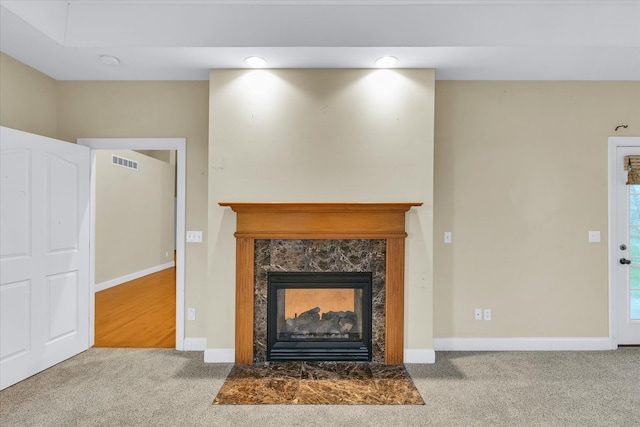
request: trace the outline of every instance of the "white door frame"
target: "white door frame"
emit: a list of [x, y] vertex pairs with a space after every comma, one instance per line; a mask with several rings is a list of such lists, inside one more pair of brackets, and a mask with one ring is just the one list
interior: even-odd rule
[[619, 243], [617, 237], [618, 220], [616, 215], [615, 208], [617, 201], [616, 195], [617, 177], [616, 171], [619, 171], [620, 165], [617, 161], [616, 154], [618, 147], [632, 146], [636, 146], [640, 147], [640, 137], [608, 137], [608, 228], [609, 244], [608, 248], [609, 286], [609, 337], [611, 342], [612, 348], [617, 348], [618, 342], [618, 320], [619, 312], [617, 279], [618, 255], [619, 251], [617, 246]]
[[[186, 204], [186, 138], [80, 138], [76, 143], [91, 148], [91, 208], [90, 231], [91, 238], [90, 251], [90, 286], [95, 296], [95, 192], [96, 185], [95, 164], [95, 150], [107, 149], [112, 150], [176, 150], [177, 154], [176, 215], [176, 272], [176, 341], [175, 346], [176, 350], [184, 350], [185, 325], [184, 318], [185, 292], [185, 244], [186, 226], [185, 222]], [[92, 297], [90, 307], [90, 346], [94, 346], [95, 332], [95, 297]]]

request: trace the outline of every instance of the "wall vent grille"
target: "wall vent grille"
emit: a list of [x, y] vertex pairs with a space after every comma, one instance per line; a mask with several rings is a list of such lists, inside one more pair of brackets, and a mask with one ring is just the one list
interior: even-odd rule
[[112, 164], [135, 170], [138, 170], [138, 162], [118, 156], [114, 155], [112, 155]]

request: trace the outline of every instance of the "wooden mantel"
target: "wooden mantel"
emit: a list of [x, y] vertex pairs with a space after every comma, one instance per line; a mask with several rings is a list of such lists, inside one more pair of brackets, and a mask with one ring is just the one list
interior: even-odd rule
[[385, 289], [386, 295], [385, 318], [385, 364], [403, 363], [404, 301], [404, 240], [407, 235], [405, 228], [405, 214], [411, 207], [423, 205], [419, 202], [389, 203], [265, 203], [221, 202], [220, 206], [229, 207], [237, 213], [236, 239], [236, 327], [235, 362], [241, 364], [249, 364], [253, 362], [254, 239], [386, 239], [386, 266]]

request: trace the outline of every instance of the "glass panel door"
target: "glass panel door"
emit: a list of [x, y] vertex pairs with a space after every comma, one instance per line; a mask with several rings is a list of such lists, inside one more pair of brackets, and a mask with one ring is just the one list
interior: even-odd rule
[[612, 303], [612, 321], [615, 322], [614, 329], [614, 337], [618, 345], [635, 345], [640, 344], [640, 185], [626, 185], [628, 173], [625, 163], [625, 156], [640, 156], [640, 138], [619, 138], [620, 142], [615, 149], [615, 162], [610, 165], [614, 170], [615, 182], [614, 187], [615, 201], [611, 207], [615, 225], [613, 232], [613, 240], [611, 247], [614, 258], [612, 264], [613, 273], [612, 286], [612, 295], [614, 299]]
[[630, 259], [631, 261], [629, 275], [628, 287], [626, 291], [628, 294], [628, 320], [633, 321], [640, 321], [640, 185], [628, 185], [629, 192], [628, 199], [629, 211], [628, 215], [629, 219], [629, 226]]

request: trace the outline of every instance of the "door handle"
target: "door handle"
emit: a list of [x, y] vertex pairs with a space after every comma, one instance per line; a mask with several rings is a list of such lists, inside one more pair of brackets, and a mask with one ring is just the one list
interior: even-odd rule
[[631, 261], [625, 258], [620, 258], [620, 261], [619, 259], [620, 264], [626, 265], [631, 264]]

